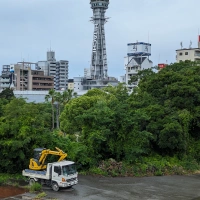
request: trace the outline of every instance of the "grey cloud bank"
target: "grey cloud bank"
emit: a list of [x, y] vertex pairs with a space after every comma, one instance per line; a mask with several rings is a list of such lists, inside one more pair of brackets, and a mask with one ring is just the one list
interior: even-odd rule
[[[33, 62], [46, 59], [46, 51], [51, 47], [56, 53], [56, 59], [69, 59], [69, 78], [76, 76], [83, 75], [83, 69], [90, 66], [90, 62], [92, 50], [93, 26], [89, 20], [92, 15], [92, 11], [90, 8], [89, 0], [0, 0], [0, 69], [3, 64], [12, 64], [23, 60]], [[106, 14], [110, 18], [108, 23], [105, 26], [108, 60], [108, 75], [118, 77], [124, 74], [123, 66], [125, 57], [127, 52], [127, 43], [139, 41], [147, 42], [149, 32], [149, 41], [152, 45], [152, 54], [151, 59], [155, 64], [168, 61], [168, 63], [175, 62], [175, 50], [179, 48], [182, 40], [184, 48], [188, 48], [191, 40], [193, 43], [192, 47], [197, 47], [197, 41], [198, 29], [200, 25], [198, 21], [200, 2], [199, 0], [169, 0], [165, 1], [161, 0], [142, 0], [138, 1], [132, 0], [110, 0], [110, 4]]]

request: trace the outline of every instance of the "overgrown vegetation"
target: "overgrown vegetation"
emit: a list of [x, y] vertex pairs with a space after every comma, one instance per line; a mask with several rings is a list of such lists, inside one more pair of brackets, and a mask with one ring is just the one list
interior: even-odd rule
[[8, 185], [17, 186], [19, 185], [18, 181], [22, 181], [23, 180], [24, 182], [25, 178], [25, 177], [20, 174], [14, 174], [0, 173], [0, 185]]
[[33, 183], [33, 184], [29, 186], [29, 191], [32, 192], [36, 192], [41, 191], [42, 187], [42, 185], [36, 182], [37, 183]]
[[[22, 99], [10, 98], [0, 95], [0, 161], [0, 171], [10, 173], [19, 172], [23, 169], [28, 167], [29, 160], [33, 155], [33, 149], [37, 147], [44, 147], [52, 149], [57, 146], [68, 153], [68, 159], [74, 160], [82, 165], [82, 170], [90, 173], [114, 176], [141, 176], [175, 174], [182, 174], [195, 171], [199, 169], [200, 155], [200, 68], [198, 64], [193, 62], [182, 62], [169, 65], [157, 73], [149, 69], [139, 72], [138, 77], [134, 77], [134, 81], [139, 78], [139, 87], [130, 93], [124, 84], [120, 84], [116, 87], [108, 86], [102, 90], [98, 89], [94, 89], [87, 92], [87, 94], [77, 98], [71, 98], [72, 93], [70, 93], [67, 102], [60, 101], [57, 112], [56, 113], [52, 101], [58, 101], [58, 96], [52, 90], [46, 98], [47, 99], [51, 98], [51, 103], [45, 103], [41, 104], [29, 103]], [[54, 120], [54, 116], [60, 116], [59, 119]], [[59, 129], [51, 131], [55, 127], [59, 127]]]

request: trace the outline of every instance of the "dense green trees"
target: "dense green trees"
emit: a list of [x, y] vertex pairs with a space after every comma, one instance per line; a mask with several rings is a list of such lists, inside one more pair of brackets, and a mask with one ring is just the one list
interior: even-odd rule
[[[113, 158], [119, 161], [122, 160], [133, 163], [144, 156], [152, 155], [156, 153], [165, 156], [177, 156], [181, 158], [187, 155], [191, 155], [191, 151], [195, 152], [195, 158], [199, 161], [198, 150], [192, 150], [191, 144], [194, 139], [199, 140], [199, 130], [200, 78], [200, 68], [197, 63], [189, 62], [172, 64], [156, 73], [151, 70], [141, 71], [136, 79], [140, 80], [139, 87], [130, 94], [127, 90], [125, 86], [121, 84], [117, 87], [108, 87], [103, 90], [99, 90], [95, 89], [90, 91], [85, 95], [77, 99], [72, 100], [65, 108], [61, 116], [61, 129], [68, 134], [72, 135], [78, 133], [80, 144], [84, 146], [87, 151], [86, 153], [90, 159], [88, 164], [92, 165], [97, 163], [103, 159]], [[199, 145], [197, 140], [195, 144]]]
[[[1, 151], [0, 158], [1, 159], [0, 168], [3, 171], [11, 171], [14, 169], [22, 169], [28, 166], [29, 159], [32, 157], [32, 152], [35, 147], [40, 147], [53, 148], [57, 146], [68, 153], [68, 158], [76, 161], [86, 167], [91, 168], [98, 165], [103, 160], [107, 160], [111, 158], [134, 166], [136, 163], [145, 161], [149, 157], [154, 157], [158, 158], [165, 157], [169, 160], [188, 159], [188, 165], [194, 161], [200, 162], [200, 73], [200, 68], [198, 64], [191, 62], [183, 62], [170, 65], [156, 73], [149, 69], [139, 72], [138, 76], [134, 80], [140, 80], [139, 87], [130, 92], [125, 85], [120, 84], [116, 87], [109, 86], [103, 89], [93, 89], [89, 91], [84, 95], [78, 98], [71, 98], [77, 96], [71, 91], [67, 91], [62, 94], [58, 94], [54, 91], [50, 91], [46, 99], [51, 99], [51, 104], [47, 103], [41, 104], [27, 103], [22, 99], [12, 99], [6, 100], [5, 96], [0, 99], [0, 147]], [[59, 116], [60, 128], [57, 132], [53, 132], [54, 124], [54, 101], [58, 102], [58, 111], [56, 116]], [[166, 166], [172, 166], [166, 161]]]
[[37, 147], [55, 148], [55, 146], [59, 146], [63, 147], [63, 142], [66, 147], [67, 139], [51, 132], [51, 108], [48, 104], [44, 104], [26, 103], [25, 99], [16, 98], [5, 104], [0, 108], [2, 114], [0, 118], [0, 161], [0, 171], [13, 173], [21, 170], [28, 167], [30, 157], [33, 157], [33, 149]]
[[4, 99], [3, 98], [8, 100], [12, 100], [10, 99], [14, 98], [14, 94], [12, 89], [8, 88], [4, 89], [0, 94], [0, 99]]

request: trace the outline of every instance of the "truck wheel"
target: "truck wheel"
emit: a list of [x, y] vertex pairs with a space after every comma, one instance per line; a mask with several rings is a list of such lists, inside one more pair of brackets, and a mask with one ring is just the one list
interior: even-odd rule
[[35, 180], [34, 179], [30, 179], [29, 181], [29, 185], [32, 186], [34, 183], [35, 185]]
[[52, 183], [52, 189], [57, 192], [58, 190], [59, 192], [59, 187], [57, 183], [53, 182], [55, 183]]

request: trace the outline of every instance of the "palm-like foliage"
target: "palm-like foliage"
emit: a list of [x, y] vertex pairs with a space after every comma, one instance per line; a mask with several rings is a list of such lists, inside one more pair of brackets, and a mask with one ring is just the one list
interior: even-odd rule
[[48, 95], [45, 96], [45, 100], [48, 101], [50, 98], [51, 100], [52, 114], [52, 131], [54, 128], [54, 105], [56, 97], [56, 93], [54, 89], [53, 89], [49, 90], [49, 91]]
[[72, 90], [69, 89], [65, 91], [61, 94], [60, 92], [57, 92], [53, 89], [49, 90], [49, 91], [48, 95], [45, 96], [45, 100], [48, 101], [50, 99], [51, 99], [52, 113], [52, 129], [56, 128], [54, 126], [54, 120], [55, 122], [54, 117], [54, 104], [56, 104], [56, 119], [57, 129], [59, 129], [59, 119], [61, 111], [61, 107], [62, 109], [73, 97], [77, 97], [77, 93]]
[[64, 91], [62, 95], [62, 101], [63, 105], [66, 105], [74, 96], [76, 98], [77, 97], [77, 93], [76, 92], [72, 92], [74, 91], [69, 89], [65, 91]]

